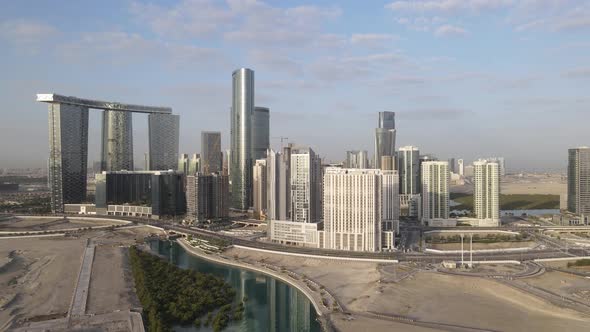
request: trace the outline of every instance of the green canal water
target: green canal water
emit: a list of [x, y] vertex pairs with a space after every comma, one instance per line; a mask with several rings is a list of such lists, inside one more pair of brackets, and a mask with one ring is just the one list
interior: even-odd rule
[[[213, 263], [191, 255], [175, 242], [156, 240], [152, 240], [148, 243], [153, 252], [165, 257], [172, 263], [182, 268], [216, 275], [225, 279], [237, 292], [236, 301], [241, 300], [245, 295], [248, 299], [245, 303], [244, 320], [233, 322], [223, 331], [250, 332], [266, 331], [287, 332], [317, 332], [322, 330], [316, 319], [317, 315], [311, 303], [300, 291], [281, 281], [265, 275], [233, 267]], [[198, 329], [193, 326], [175, 326], [174, 331], [212, 331], [211, 327], [202, 327]]]

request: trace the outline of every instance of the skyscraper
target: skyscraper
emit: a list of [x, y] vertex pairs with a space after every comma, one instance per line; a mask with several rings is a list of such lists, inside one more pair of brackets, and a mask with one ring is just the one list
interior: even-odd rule
[[221, 133], [219, 132], [203, 131], [201, 134], [201, 172], [205, 174], [216, 173], [223, 171], [222, 170], [221, 137]]
[[378, 126], [375, 131], [375, 156], [374, 163], [375, 167], [380, 167], [383, 156], [394, 156], [395, 152], [395, 141], [396, 137], [395, 122], [395, 112], [384, 111], [386, 112], [379, 112], [379, 117]]
[[498, 226], [500, 218], [499, 207], [499, 167], [498, 163], [485, 160], [479, 160], [473, 163], [474, 169], [474, 206], [476, 217], [482, 220], [486, 220], [486, 226]]
[[149, 145], [149, 156], [150, 170], [169, 170], [177, 168], [179, 144], [179, 115], [153, 113], [148, 115]]
[[186, 174], [190, 175], [193, 175], [200, 171], [200, 155], [198, 154], [192, 154], [191, 159], [189, 160], [188, 173]]
[[252, 159], [255, 160], [262, 159], [266, 158], [266, 153], [270, 146], [269, 127], [269, 119], [270, 115], [269, 108], [256, 106], [252, 115], [252, 142]]
[[266, 215], [267, 205], [267, 159], [259, 159], [258, 161], [257, 159], [253, 168], [253, 203], [254, 213], [259, 217]]
[[587, 219], [590, 214], [590, 147], [580, 147], [578, 148], [572, 148], [568, 150], [568, 181], [567, 185], [568, 189], [568, 198], [567, 203], [568, 211], [575, 214], [582, 215]]
[[88, 141], [88, 108], [80, 106], [56, 103], [49, 103], [49, 146], [50, 150], [49, 165], [49, 173], [51, 197], [51, 210], [55, 213], [63, 213], [64, 204], [84, 202], [86, 195], [86, 189]]
[[322, 188], [321, 163], [320, 159], [311, 148], [295, 148], [291, 151], [290, 160], [291, 206], [291, 220], [298, 222], [318, 222], [321, 217], [321, 192]]
[[368, 161], [368, 154], [366, 150], [357, 150], [355, 151], [347, 151], [347, 155], [346, 160], [344, 167], [347, 168], [365, 169], [369, 168]]
[[231, 162], [230, 171], [232, 191], [232, 198], [231, 207], [236, 210], [245, 211], [249, 208], [251, 203], [252, 181], [252, 115], [254, 111], [254, 71], [246, 68], [241, 68], [232, 73], [233, 86], [231, 116]]
[[383, 216], [382, 219], [383, 225], [382, 229], [388, 231], [394, 230], [395, 232], [399, 232], [400, 201], [399, 196], [399, 175], [397, 171], [391, 170], [381, 170], [382, 178], [382, 184], [383, 188], [382, 193], [382, 212]]
[[455, 158], [450, 158], [448, 159], [449, 165], [449, 171], [452, 173], [456, 173], [456, 165]]
[[422, 216], [422, 222], [426, 223], [434, 219], [449, 219], [449, 179], [448, 162], [444, 161], [427, 161], [422, 164], [422, 207], [423, 211]]
[[187, 154], [180, 154], [178, 161], [178, 166], [177, 168], [178, 172], [179, 172], [185, 175], [189, 175], [189, 155]]
[[457, 164], [458, 162], [458, 173], [460, 176], [464, 176], [464, 160], [462, 159], [458, 159]]
[[418, 194], [421, 192], [420, 183], [420, 153], [418, 147], [408, 146], [404, 146], [399, 149], [397, 158], [398, 162], [398, 170], [400, 178], [400, 194], [411, 195]]
[[324, 206], [324, 216], [325, 248], [329, 249], [359, 251], [380, 251], [382, 247], [381, 235], [382, 229], [382, 206], [383, 178], [380, 170], [370, 169], [346, 169], [331, 167], [325, 169], [323, 198]]
[[120, 111], [103, 110], [102, 133], [102, 146], [101, 171], [107, 171], [134, 170], [133, 153], [132, 112]]
[[227, 176], [218, 174], [197, 174], [186, 177], [187, 187], [186, 191], [187, 207], [187, 217], [194, 220], [201, 222], [211, 219], [220, 219], [228, 217], [229, 185]]

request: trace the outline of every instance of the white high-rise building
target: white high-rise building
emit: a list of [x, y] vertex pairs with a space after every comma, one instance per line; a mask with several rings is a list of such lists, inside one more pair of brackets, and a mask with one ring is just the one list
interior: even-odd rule
[[291, 151], [290, 161], [291, 205], [291, 220], [298, 222], [319, 222], [321, 217], [321, 190], [322, 186], [321, 169], [321, 160], [311, 148], [296, 148]]
[[428, 161], [422, 163], [422, 172], [421, 176], [422, 180], [422, 223], [426, 223], [435, 219], [449, 219], [449, 187], [450, 177], [447, 161]]
[[399, 194], [399, 176], [397, 171], [389, 170], [381, 170], [383, 179], [382, 181], [383, 187], [382, 195], [383, 231], [389, 231], [394, 230], [396, 233], [399, 232], [400, 201]]
[[568, 191], [567, 204], [568, 211], [575, 214], [583, 216], [583, 222], [587, 219], [590, 214], [590, 147], [579, 147], [577, 148], [572, 148], [568, 150], [568, 182], [567, 187]]
[[498, 226], [500, 218], [499, 207], [499, 178], [500, 174], [499, 169], [499, 165], [497, 162], [493, 162], [486, 160], [478, 160], [473, 163], [474, 169], [474, 206], [476, 217], [477, 218], [485, 222], [485, 226]]
[[458, 159], [457, 164], [458, 162], [458, 173], [460, 176], [464, 176], [464, 160], [462, 159]]
[[383, 175], [380, 169], [346, 169], [330, 167], [325, 169], [323, 201], [324, 207], [324, 247], [328, 249], [358, 251], [380, 251], [382, 247], [382, 216]]
[[255, 163], [253, 170], [253, 203], [254, 213], [260, 218], [265, 216], [267, 208], [267, 159], [258, 159]]

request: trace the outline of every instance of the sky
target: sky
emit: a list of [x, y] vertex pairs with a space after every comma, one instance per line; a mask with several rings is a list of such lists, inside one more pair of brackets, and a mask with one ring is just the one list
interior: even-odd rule
[[[271, 146], [279, 148], [281, 135], [300, 145], [308, 145], [328, 161], [342, 161], [347, 150], [367, 149], [372, 156], [374, 136], [379, 111], [396, 111], [397, 146], [413, 145], [442, 159], [454, 157], [469, 160], [491, 156], [505, 156], [508, 170], [563, 170], [567, 163], [567, 148], [590, 144], [590, 1], [548, 0], [302, 1], [208, 0], [150, 1], [113, 0], [91, 1], [2, 1], [0, 18], [0, 167], [45, 167], [48, 152], [47, 105], [35, 102], [35, 93], [53, 93], [127, 103], [170, 106], [181, 117], [180, 153], [199, 153], [201, 131], [221, 130], [223, 148], [229, 148], [231, 72], [243, 66], [255, 70], [255, 104], [271, 109]], [[135, 165], [142, 167], [143, 153], [147, 151], [147, 116], [133, 114]], [[99, 110], [91, 110], [89, 137], [89, 164], [99, 159], [101, 117]]]

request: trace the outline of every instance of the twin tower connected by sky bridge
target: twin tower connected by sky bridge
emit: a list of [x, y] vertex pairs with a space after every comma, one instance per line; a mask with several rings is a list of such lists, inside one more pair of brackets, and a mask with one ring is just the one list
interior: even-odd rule
[[103, 110], [101, 158], [101, 171], [134, 170], [133, 153], [132, 112], [148, 114], [149, 138], [149, 170], [164, 170], [175, 169], [178, 161], [179, 137], [179, 115], [172, 115], [172, 109], [168, 107], [161, 107], [126, 104], [85, 99], [54, 94], [37, 94], [37, 101], [49, 103], [49, 145], [50, 151], [48, 173], [51, 196], [51, 208], [54, 213], [61, 213], [64, 209], [64, 204], [84, 202], [86, 195], [88, 147], [88, 129], [89, 109]]

